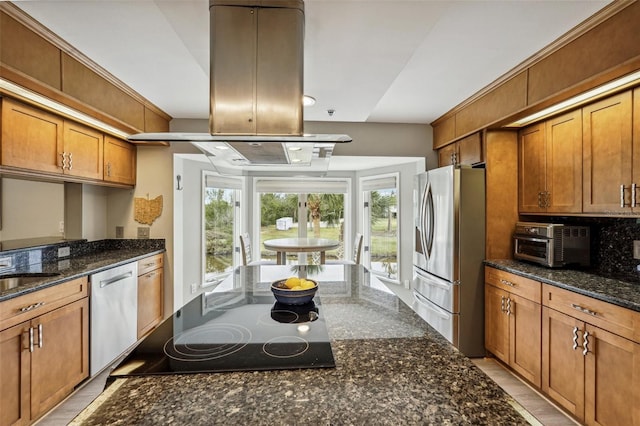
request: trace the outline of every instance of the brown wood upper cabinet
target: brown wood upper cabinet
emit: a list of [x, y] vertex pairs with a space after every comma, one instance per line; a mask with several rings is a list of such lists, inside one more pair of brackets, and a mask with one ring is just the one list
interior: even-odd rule
[[5, 96], [1, 101], [2, 132], [0, 141], [1, 149], [0, 165], [10, 172], [21, 175], [44, 176], [57, 180], [86, 181], [92, 183], [102, 183], [132, 186], [136, 183], [136, 147], [132, 144], [112, 137], [85, 125], [58, 116], [30, 105], [25, 104]]
[[102, 179], [103, 167], [103, 135], [93, 129], [8, 98], [2, 98], [2, 154], [1, 165], [42, 172], [62, 174], [93, 179]]
[[[583, 148], [584, 175], [583, 188], [583, 212], [615, 213], [622, 212], [640, 212], [640, 201], [636, 186], [640, 184], [640, 165], [638, 152], [640, 139], [636, 124], [636, 139], [632, 134], [632, 91], [627, 91], [583, 107]], [[640, 117], [640, 109], [634, 112]], [[636, 107], [640, 108], [640, 104], [636, 101]], [[636, 96], [640, 93], [636, 88]]]
[[104, 181], [133, 185], [136, 183], [136, 146], [128, 142], [117, 139], [108, 135], [104, 135]]
[[438, 150], [438, 160], [439, 166], [453, 165], [457, 164], [470, 165], [481, 163], [484, 161], [483, 154], [481, 133], [478, 132], [468, 136], [458, 141], [443, 147]]
[[523, 128], [519, 133], [519, 197], [518, 205], [520, 213], [582, 213], [582, 110], [576, 110], [551, 119]]

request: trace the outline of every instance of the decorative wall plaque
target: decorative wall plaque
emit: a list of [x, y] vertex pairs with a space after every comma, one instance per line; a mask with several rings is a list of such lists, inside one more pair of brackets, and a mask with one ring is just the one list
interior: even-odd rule
[[147, 198], [135, 197], [134, 200], [134, 220], [139, 223], [151, 225], [162, 213], [163, 205], [163, 197], [162, 195], [150, 200], [147, 194]]

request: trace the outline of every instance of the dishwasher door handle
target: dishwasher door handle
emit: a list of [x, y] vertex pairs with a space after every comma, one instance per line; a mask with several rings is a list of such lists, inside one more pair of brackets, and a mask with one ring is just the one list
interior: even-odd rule
[[109, 285], [117, 283], [117, 282], [128, 278], [133, 277], [133, 272], [130, 271], [108, 279], [102, 280], [100, 282], [100, 288], [103, 288]]

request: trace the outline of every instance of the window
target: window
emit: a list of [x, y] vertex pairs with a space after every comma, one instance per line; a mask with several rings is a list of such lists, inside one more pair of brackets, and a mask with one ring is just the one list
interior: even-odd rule
[[398, 280], [398, 238], [399, 234], [398, 221], [398, 189], [397, 184], [398, 178], [397, 174], [364, 178], [361, 182], [363, 205], [364, 243], [363, 262], [374, 274], [393, 280]]
[[240, 211], [241, 181], [221, 176], [208, 172], [204, 172], [203, 199], [203, 243], [204, 285], [217, 283], [232, 272], [235, 266], [239, 264], [239, 257], [234, 248], [239, 237]]
[[[258, 198], [260, 223], [259, 237], [256, 241], [262, 249], [265, 240], [276, 238], [297, 237], [309, 237], [335, 239], [343, 242], [339, 248], [325, 253], [328, 259], [344, 258], [345, 248], [345, 237], [348, 225], [345, 221], [345, 212], [347, 204], [348, 190], [348, 180], [317, 179], [284, 180], [276, 179], [261, 179], [256, 182], [255, 187]], [[304, 253], [287, 255], [287, 261], [295, 263], [315, 264], [319, 263], [319, 256], [316, 252], [308, 256]], [[275, 253], [261, 249], [260, 258], [275, 260]]]

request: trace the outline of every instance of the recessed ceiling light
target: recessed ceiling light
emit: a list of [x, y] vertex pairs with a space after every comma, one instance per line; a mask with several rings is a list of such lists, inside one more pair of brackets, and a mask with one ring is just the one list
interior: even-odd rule
[[311, 106], [315, 104], [316, 103], [316, 99], [315, 98], [308, 95], [303, 95], [303, 106]]
[[289, 149], [287, 150], [292, 151], [300, 151], [302, 148], [298, 146], [292, 146], [287, 148]]
[[222, 150], [228, 150], [229, 148], [228, 146], [224, 145], [219, 145], [215, 146], [215, 149]]

